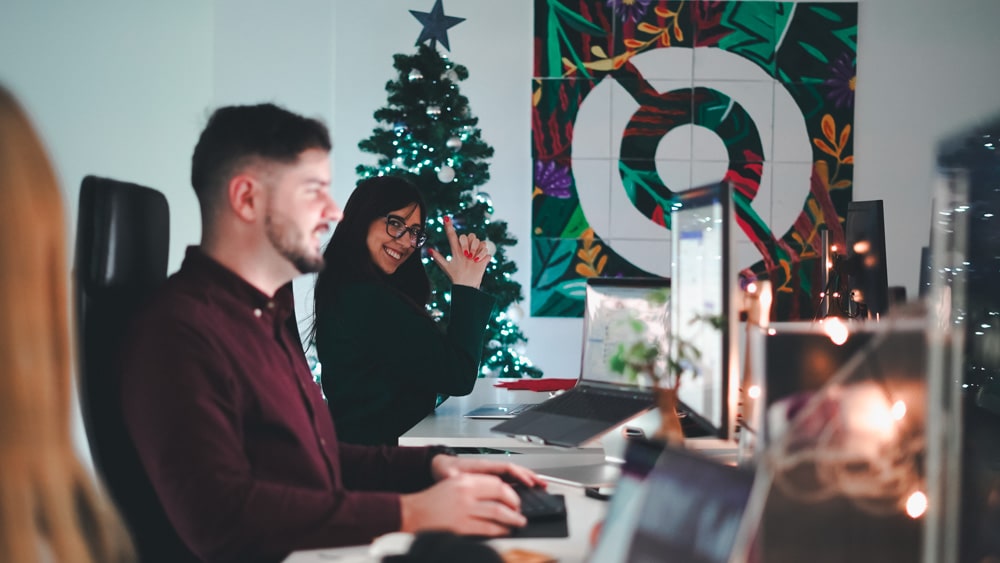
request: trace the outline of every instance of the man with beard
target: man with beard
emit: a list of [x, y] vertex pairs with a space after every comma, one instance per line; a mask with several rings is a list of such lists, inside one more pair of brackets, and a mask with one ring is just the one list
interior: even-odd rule
[[331, 417], [308, 368], [298, 338], [288, 320], [293, 315], [291, 281], [298, 274], [322, 270], [321, 237], [342, 214], [330, 194], [329, 136], [324, 124], [267, 104], [221, 108], [211, 116], [192, 157], [192, 182], [200, 204], [203, 226], [201, 245], [188, 249], [181, 269], [166, 282], [135, 321], [123, 355], [122, 401], [125, 419], [139, 456], [170, 522], [189, 549], [205, 562], [278, 562], [292, 550], [364, 543], [386, 532], [439, 529], [495, 537], [525, 523], [516, 493], [499, 478], [500, 474], [534, 486], [540, 479], [522, 467], [444, 455], [436, 448], [369, 447], [339, 444]]

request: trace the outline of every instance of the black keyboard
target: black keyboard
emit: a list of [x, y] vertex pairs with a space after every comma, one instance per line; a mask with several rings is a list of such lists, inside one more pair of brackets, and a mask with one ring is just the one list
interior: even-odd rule
[[512, 483], [511, 486], [518, 495], [521, 503], [521, 512], [529, 521], [536, 520], [565, 517], [566, 513], [565, 504], [563, 495], [550, 494], [542, 487], [529, 487], [521, 483]]

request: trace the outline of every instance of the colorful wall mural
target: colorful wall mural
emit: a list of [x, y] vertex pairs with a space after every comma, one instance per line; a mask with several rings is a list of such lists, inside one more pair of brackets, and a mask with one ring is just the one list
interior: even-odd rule
[[843, 243], [843, 222], [852, 192], [857, 3], [814, 3], [626, 0], [535, 0], [535, 63], [532, 85], [533, 187], [531, 313], [537, 316], [581, 316], [586, 277], [669, 276], [669, 202], [674, 192], [726, 178], [734, 184], [739, 232], [735, 253], [742, 282], [769, 276], [776, 289], [775, 316], [780, 320], [810, 317], [818, 295], [820, 226], [827, 225], [834, 243]]

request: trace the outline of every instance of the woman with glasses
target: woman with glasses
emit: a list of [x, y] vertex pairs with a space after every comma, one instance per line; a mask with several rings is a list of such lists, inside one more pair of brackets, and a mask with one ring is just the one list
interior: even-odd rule
[[399, 177], [375, 177], [360, 182], [343, 209], [344, 215], [324, 252], [325, 268], [318, 276], [315, 291], [314, 343], [322, 366], [322, 386], [341, 441], [359, 444], [397, 444], [398, 437], [434, 410], [438, 395], [465, 395], [472, 391], [478, 374], [486, 327], [496, 300], [478, 289], [490, 257], [486, 242], [471, 234], [459, 236], [446, 218], [445, 226], [450, 248], [451, 260], [434, 248], [427, 253], [452, 281], [451, 318], [445, 331], [430, 318], [425, 306], [430, 296], [430, 283], [420, 256], [427, 239], [424, 227], [427, 209], [415, 185]]

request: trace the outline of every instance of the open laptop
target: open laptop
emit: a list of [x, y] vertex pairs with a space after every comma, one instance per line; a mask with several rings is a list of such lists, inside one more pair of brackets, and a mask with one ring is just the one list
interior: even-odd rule
[[657, 561], [681, 561], [693, 563], [727, 563], [744, 535], [745, 515], [754, 483], [754, 472], [725, 465], [693, 452], [667, 447], [644, 441], [633, 441], [626, 452], [622, 475], [608, 510], [597, 545], [588, 561], [604, 563], [641, 563]]
[[[654, 393], [649, 383], [614, 372], [609, 366], [610, 359], [621, 346], [627, 346], [640, 337], [663, 348], [664, 354], [656, 360], [661, 371], [665, 366], [669, 280], [662, 278], [589, 278], [586, 284], [583, 351], [578, 383], [571, 389], [495, 426], [492, 431], [557, 446], [578, 447], [655, 406]], [[640, 333], [633, 327], [638, 322], [645, 329]]]

